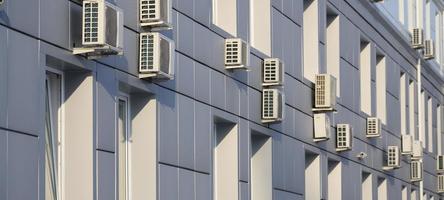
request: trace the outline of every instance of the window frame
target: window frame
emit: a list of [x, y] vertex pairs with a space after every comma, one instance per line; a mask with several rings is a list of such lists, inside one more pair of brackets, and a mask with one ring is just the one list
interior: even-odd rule
[[[121, 200], [131, 200], [131, 134], [130, 103], [130, 96], [124, 93], [119, 93], [116, 99], [116, 109], [117, 113], [116, 117], [117, 147], [118, 151], [117, 152], [117, 167], [118, 165], [117, 173], [118, 181], [117, 185], [118, 195], [117, 199]], [[125, 161], [121, 161], [120, 156], [120, 149], [122, 145], [120, 141], [121, 130], [120, 129], [120, 103], [121, 101], [125, 103], [125, 136], [127, 139], [125, 142]], [[125, 196], [126, 197], [121, 197], [120, 191], [121, 193], [120, 182], [121, 184], [120, 175], [121, 171], [120, 166], [121, 162], [125, 162]], [[121, 199], [120, 198], [125, 198]]]

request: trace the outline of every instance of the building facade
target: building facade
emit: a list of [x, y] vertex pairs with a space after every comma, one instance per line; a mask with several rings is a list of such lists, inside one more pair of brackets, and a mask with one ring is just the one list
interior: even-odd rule
[[[444, 2], [440, 0], [386, 0], [382, 2], [366, 0], [169, 0], [34, 0], [0, 0], [0, 200], [142, 200], [272, 200], [326, 199], [363, 200], [439, 200], [444, 189], [443, 137], [444, 79]], [[321, 77], [331, 81], [320, 83]]]

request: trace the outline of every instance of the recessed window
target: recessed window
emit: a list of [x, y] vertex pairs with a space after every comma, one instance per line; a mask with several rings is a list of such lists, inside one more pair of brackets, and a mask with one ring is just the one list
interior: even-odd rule
[[362, 172], [361, 175], [361, 194], [362, 200], [373, 200], [373, 187], [372, 174], [367, 172]]
[[303, 74], [305, 78], [313, 82], [315, 79], [315, 75], [319, 73], [320, 65], [320, 53], [319, 26], [317, 25], [319, 22], [319, 4], [318, 0], [303, 0], [303, 9], [304, 7], [303, 14]]
[[408, 200], [408, 190], [407, 186], [404, 186], [404, 184], [401, 188], [401, 199], [404, 200]]
[[341, 42], [340, 35], [340, 18], [338, 14], [332, 9], [334, 8], [327, 7], [326, 16], [327, 16], [326, 37], [326, 56], [328, 65], [327, 66], [327, 73], [330, 74], [336, 78], [336, 94], [338, 98], [340, 95], [340, 40]]
[[409, 82], [409, 97], [408, 101], [409, 123], [409, 133], [415, 137], [413, 138], [418, 138], [416, 135], [416, 124], [417, 124], [415, 119], [416, 115], [415, 110], [415, 99], [416, 95], [415, 95], [417, 91], [416, 92], [415, 82], [411, 80]]
[[433, 117], [434, 119], [433, 110], [434, 112], [433, 105], [433, 100], [430, 96], [428, 99], [427, 106], [427, 128], [428, 132], [427, 137], [427, 147], [429, 152], [433, 152], [434, 144], [433, 146], [434, 140], [434, 134]]
[[381, 177], [378, 177], [377, 184], [377, 190], [378, 200], [388, 200], [388, 196], [387, 198], [388, 192], [388, 187], [386, 179]]
[[401, 73], [400, 78], [400, 92], [399, 96], [400, 108], [400, 114], [401, 130], [401, 134], [403, 135], [407, 134], [407, 108], [406, 104], [407, 98], [406, 94], [407, 90], [407, 82], [405, 73]]
[[212, 17], [213, 23], [214, 24], [229, 33], [234, 36], [237, 36], [237, 0], [213, 0], [212, 3], [212, 9], [213, 13]]
[[387, 123], [387, 114], [386, 116], [387, 108], [386, 88], [387, 90], [386, 83], [386, 58], [385, 56], [381, 54], [377, 54], [376, 59], [376, 103], [377, 113], [376, 113], [379, 119], [381, 119], [381, 122], [385, 124]]
[[362, 111], [367, 114], [367, 115], [372, 116], [372, 82], [371, 78], [372, 70], [372, 57], [373, 51], [372, 46], [367, 40], [361, 39], [360, 48], [360, 101], [361, 111]]
[[264, 135], [260, 133], [252, 131], [251, 140], [251, 156], [250, 160], [251, 168], [251, 200], [269, 200], [273, 198], [272, 191], [272, 149], [271, 140], [270, 136]]
[[119, 162], [118, 171], [118, 180], [119, 196], [119, 200], [130, 200], [130, 159], [130, 137], [128, 119], [128, 100], [125, 96], [118, 99], [118, 127], [117, 125], [118, 133], [118, 158]]
[[437, 105], [436, 111], [437, 119], [436, 118], [437, 124], [437, 134], [436, 132], [437, 138], [437, 154], [442, 154], [442, 119], [443, 121], [442, 113], [442, 109], [441, 105]]
[[62, 84], [61, 75], [47, 71], [45, 86], [46, 84], [45, 101], [46, 106], [45, 125], [45, 192], [45, 199], [55, 200], [61, 198], [61, 171], [62, 163], [61, 140], [61, 125], [60, 120], [62, 119], [61, 114], [61, 107], [63, 99], [62, 96]]
[[411, 191], [410, 198], [411, 196], [410, 200], [418, 200], [419, 197], [418, 194], [417, 190], [413, 189]]
[[305, 198], [308, 199], [321, 199], [321, 165], [320, 156], [317, 154], [310, 152], [307, 151], [305, 154]]
[[271, 5], [270, 0], [250, 0], [250, 30], [251, 36], [250, 40], [252, 47], [253, 47], [261, 51], [267, 55], [271, 56]]
[[426, 120], [426, 116], [425, 111], [426, 113], [427, 109], [426, 103], [427, 105], [426, 99], [426, 95], [424, 90], [422, 90], [419, 99], [419, 108], [420, 106], [419, 112], [419, 116], [420, 130], [419, 139], [422, 143], [422, 147], [425, 148], [426, 148], [426, 143], [425, 145], [426, 139], [426, 124], [427, 126]]
[[237, 125], [231, 123], [225, 122], [218, 122], [214, 124], [215, 128], [214, 138], [215, 138], [213, 149], [213, 177], [213, 183], [214, 199], [221, 200], [229, 199], [238, 200], [238, 136]]
[[342, 200], [342, 166], [341, 162], [334, 160], [328, 160], [328, 199], [331, 200]]

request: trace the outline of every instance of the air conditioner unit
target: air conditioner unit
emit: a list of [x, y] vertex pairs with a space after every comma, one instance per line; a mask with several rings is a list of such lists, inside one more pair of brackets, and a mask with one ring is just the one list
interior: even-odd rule
[[249, 65], [249, 60], [250, 48], [248, 44], [246, 42], [239, 38], [232, 38], [228, 39], [225, 39], [225, 51], [224, 49], [225, 57], [225, 68], [228, 69], [247, 69]]
[[276, 58], [265, 58], [263, 64], [263, 68], [262, 72], [263, 76], [263, 81], [262, 85], [265, 86], [275, 86], [282, 85], [283, 83], [284, 75], [284, 71], [283, 64], [280, 59]]
[[413, 150], [413, 136], [411, 135], [402, 135], [401, 138], [401, 153], [405, 155], [411, 155]]
[[444, 175], [440, 174], [438, 175], [437, 176], [437, 193], [444, 193]]
[[171, 11], [172, 7], [171, 0], [139, 0], [140, 4], [140, 22], [142, 27], [149, 27], [157, 29], [171, 29], [172, 27], [171, 23], [172, 19], [172, 13]]
[[435, 52], [434, 41], [432, 40], [425, 40], [424, 58], [425, 60], [426, 58], [426, 60], [435, 58]]
[[415, 140], [414, 142], [413, 140], [412, 156], [410, 157], [414, 160], [419, 159], [421, 159], [423, 155], [423, 150], [421, 141], [419, 141]]
[[388, 146], [387, 151], [387, 165], [385, 166], [392, 168], [399, 168], [400, 166], [400, 151], [398, 146]]
[[352, 146], [352, 129], [351, 125], [347, 124], [337, 124], [336, 133], [336, 151], [342, 151], [351, 150]]
[[417, 160], [412, 160], [410, 164], [410, 180], [413, 182], [421, 181], [423, 176], [423, 169], [422, 162]]
[[0, 4], [1, 6], [4, 2], [4, 0], [0, 0]]
[[174, 48], [174, 42], [165, 36], [157, 32], [151, 32], [147, 33], [141, 33], [140, 36], [139, 63], [139, 78], [164, 78], [173, 79], [174, 75]]
[[444, 173], [444, 155], [437, 155], [437, 172], [440, 173]]
[[331, 125], [329, 117], [326, 113], [316, 113], [318, 114], [314, 114], [314, 132], [313, 139], [314, 137], [314, 142], [318, 142], [328, 140], [330, 137]]
[[421, 48], [425, 47], [424, 46], [423, 30], [420, 28], [414, 28], [412, 31], [412, 37], [411, 44], [412, 42], [412, 47], [416, 49]]
[[284, 98], [282, 92], [277, 89], [264, 89], [262, 93], [262, 122], [265, 123], [269, 123], [281, 121], [283, 118], [283, 114]]
[[369, 138], [376, 137], [380, 137], [381, 135], [381, 120], [376, 117], [369, 117], [368, 119], [367, 117], [366, 132], [366, 136]]
[[316, 75], [315, 84], [315, 106], [314, 111], [330, 111], [335, 110], [336, 102], [336, 78], [328, 74], [318, 74]]
[[123, 55], [123, 13], [121, 9], [103, 0], [83, 0], [82, 35], [82, 47], [74, 48], [73, 50], [73, 54], [84, 54], [89, 58], [96, 58], [108, 55]]

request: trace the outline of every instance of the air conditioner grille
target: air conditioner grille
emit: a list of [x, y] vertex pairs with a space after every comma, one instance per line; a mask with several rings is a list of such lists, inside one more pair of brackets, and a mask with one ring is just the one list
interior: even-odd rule
[[316, 105], [325, 105], [326, 103], [325, 98], [326, 100], [325, 92], [326, 94], [326, 80], [325, 76], [317, 76], [316, 81], [316, 86], [315, 90], [316, 94]]
[[444, 171], [444, 156], [442, 155], [438, 155], [437, 158], [437, 170], [442, 171]]
[[155, 40], [154, 39], [154, 35], [150, 34], [142, 34], [141, 37], [141, 47], [140, 52], [141, 50], [140, 57], [141, 55], [140, 62], [140, 69], [141, 71], [152, 70], [154, 69], [154, 44]]
[[274, 94], [273, 90], [264, 90], [263, 93], [263, 118], [267, 119], [268, 118], [274, 118], [274, 104], [273, 100], [274, 98]]
[[399, 150], [397, 146], [390, 146], [389, 145], [388, 150], [387, 165], [390, 166], [398, 166], [399, 164]]
[[371, 136], [376, 136], [380, 134], [379, 131], [380, 131], [379, 128], [379, 120], [376, 118], [368, 118], [367, 121], [367, 134]]
[[92, 2], [88, 2], [84, 4], [84, 43], [94, 43], [98, 42], [99, 16], [99, 3]]
[[437, 178], [437, 192], [439, 193], [443, 193], [444, 191], [444, 175], [438, 175]]
[[278, 71], [277, 66], [278, 64], [276, 60], [267, 60], [265, 61], [264, 62], [264, 81], [267, 82], [272, 82], [277, 81], [277, 75]]
[[412, 161], [411, 164], [411, 180], [414, 181], [418, 181], [422, 179], [422, 166], [420, 161]]
[[233, 40], [227, 40], [226, 43], [226, 64], [230, 65], [232, 64], [236, 64], [240, 63], [240, 59], [239, 61], [240, 56], [239, 49], [241, 48], [240, 45], [241, 45], [239, 41]]
[[149, 20], [156, 19], [160, 18], [157, 16], [159, 15], [158, 11], [157, 6], [158, 0], [141, 0], [140, 5], [141, 12], [141, 16], [142, 20]]
[[337, 124], [337, 132], [336, 145], [338, 149], [343, 150], [350, 149], [351, 147], [351, 127], [347, 124]]

